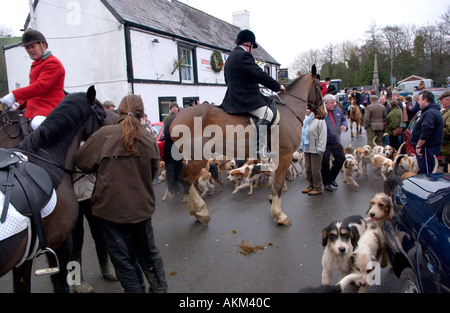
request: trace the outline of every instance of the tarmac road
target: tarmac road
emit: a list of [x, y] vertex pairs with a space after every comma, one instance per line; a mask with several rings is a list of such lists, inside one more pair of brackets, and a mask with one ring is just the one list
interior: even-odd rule
[[[304, 287], [319, 286], [321, 281], [321, 260], [323, 249], [321, 242], [321, 230], [335, 219], [341, 220], [348, 215], [357, 214], [364, 216], [368, 208], [369, 199], [376, 193], [383, 191], [383, 180], [374, 181], [371, 174], [367, 177], [361, 176], [355, 179], [361, 187], [346, 186], [342, 182], [342, 172], [337, 179], [339, 187], [332, 192], [324, 191], [323, 195], [311, 196], [300, 193], [307, 185], [304, 173], [288, 184], [289, 190], [282, 195], [282, 208], [292, 221], [292, 225], [287, 227], [277, 226], [271, 217], [268, 199], [270, 187], [262, 186], [255, 189], [252, 196], [247, 196], [247, 190], [242, 190], [235, 195], [231, 195], [232, 187], [231, 183], [225, 184], [223, 191], [204, 197], [212, 218], [208, 226], [201, 224], [188, 214], [185, 205], [176, 199], [160, 203], [166, 184], [155, 185], [157, 208], [153, 218], [154, 231], [157, 245], [163, 257], [170, 292], [175, 293], [293, 293]], [[92, 240], [87, 229], [83, 253], [83, 277], [100, 293], [123, 293], [120, 283], [104, 281], [100, 274]], [[397, 292], [397, 279], [389, 266], [381, 271], [381, 285], [370, 287], [369, 292], [384, 293]], [[49, 277], [32, 277], [32, 292], [37, 293], [53, 292]], [[353, 147], [363, 146], [366, 142], [365, 132], [358, 139], [351, 139], [349, 130], [341, 136], [344, 147], [351, 143]], [[11, 273], [0, 279], [0, 293], [12, 292]], [[254, 253], [243, 255], [240, 245], [245, 241], [252, 247], [263, 246]], [[337, 282], [337, 273], [332, 282]]]

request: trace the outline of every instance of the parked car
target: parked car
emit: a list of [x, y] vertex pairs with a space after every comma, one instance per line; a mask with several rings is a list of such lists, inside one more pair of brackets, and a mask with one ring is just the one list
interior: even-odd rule
[[403, 181], [395, 190], [393, 194], [393, 211], [389, 220], [385, 223], [384, 228], [386, 240], [386, 248], [393, 271], [399, 279], [399, 291], [403, 293], [420, 293], [424, 292], [441, 293], [450, 293], [450, 175], [446, 173], [417, 175]]
[[151, 125], [155, 131], [156, 135], [156, 138], [160, 153], [161, 160], [164, 160], [164, 134], [163, 127], [164, 123], [162, 122], [154, 122], [156, 123], [151, 123]]

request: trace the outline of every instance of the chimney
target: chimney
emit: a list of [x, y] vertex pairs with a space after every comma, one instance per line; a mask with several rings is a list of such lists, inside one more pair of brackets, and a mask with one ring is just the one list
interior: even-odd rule
[[238, 27], [242, 30], [245, 29], [250, 29], [250, 13], [246, 10], [242, 11], [232, 12], [233, 21], [233, 25], [237, 26]]

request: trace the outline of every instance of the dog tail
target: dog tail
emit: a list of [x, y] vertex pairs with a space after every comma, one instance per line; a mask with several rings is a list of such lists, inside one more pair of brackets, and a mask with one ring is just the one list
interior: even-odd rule
[[393, 173], [396, 175], [398, 175], [398, 168], [400, 163], [403, 158], [409, 156], [405, 154], [400, 154], [398, 155], [397, 155], [394, 161], [394, 169]]
[[[183, 186], [182, 183], [183, 180], [181, 179], [182, 175], [185, 165], [182, 159], [178, 160], [173, 159], [172, 150], [174, 143], [170, 135], [170, 127], [176, 116], [175, 114], [168, 122], [164, 130], [164, 136], [165, 140], [164, 145], [164, 159], [166, 166], [166, 179], [168, 187], [169, 192], [173, 194], [181, 190]], [[184, 190], [185, 194], [188, 190]]]

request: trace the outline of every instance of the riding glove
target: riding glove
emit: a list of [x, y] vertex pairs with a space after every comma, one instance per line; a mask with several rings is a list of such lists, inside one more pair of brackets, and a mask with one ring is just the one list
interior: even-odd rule
[[20, 106], [19, 105], [16, 101], [15, 97], [13, 93], [11, 93], [3, 97], [0, 101], [5, 105], [6, 105], [12, 109], [10, 110], [18, 110], [16, 109]]

